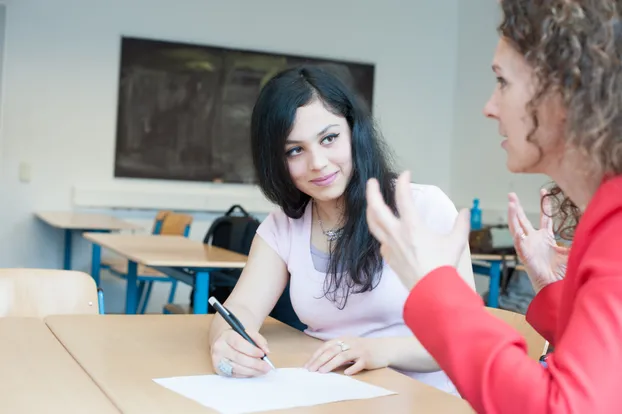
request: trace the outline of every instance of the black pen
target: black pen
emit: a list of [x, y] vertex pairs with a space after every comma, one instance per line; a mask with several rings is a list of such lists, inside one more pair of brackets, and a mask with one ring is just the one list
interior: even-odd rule
[[[257, 348], [261, 349], [255, 342], [246, 332], [244, 327], [234, 314], [227, 309], [214, 297], [210, 297], [208, 302], [223, 318], [231, 327], [232, 329], [240, 335], [246, 340]], [[262, 359], [272, 367], [272, 369], [277, 369], [265, 354]]]

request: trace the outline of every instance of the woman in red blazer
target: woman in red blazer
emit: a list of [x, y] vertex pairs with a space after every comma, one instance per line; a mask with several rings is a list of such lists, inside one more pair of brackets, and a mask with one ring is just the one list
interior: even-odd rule
[[[411, 291], [403, 316], [412, 331], [457, 386], [462, 396], [479, 412], [531, 414], [544, 413], [622, 413], [622, 22], [622, 1], [605, 0], [500, 0], [504, 15], [492, 67], [498, 83], [483, 112], [497, 121], [510, 172], [547, 173], [557, 186], [544, 194], [540, 229], [535, 229], [527, 220], [515, 194], [509, 197], [509, 222], [517, 249], [537, 293], [527, 312], [527, 320], [555, 347], [544, 366], [528, 357], [525, 340], [511, 327], [487, 313], [480, 298], [458, 275], [455, 266], [468, 238], [469, 226], [468, 211], [462, 211], [451, 234], [437, 235], [425, 228], [417, 218], [409, 194], [409, 174], [402, 174], [397, 185], [398, 219], [385, 204], [373, 179], [368, 186], [368, 220], [371, 230], [381, 244], [381, 253]], [[552, 213], [573, 241], [570, 253], [554, 243]], [[550, 200], [564, 199], [553, 208]]]

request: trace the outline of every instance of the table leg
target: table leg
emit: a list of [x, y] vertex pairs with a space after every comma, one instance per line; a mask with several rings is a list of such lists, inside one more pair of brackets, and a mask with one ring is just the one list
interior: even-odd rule
[[126, 278], [127, 283], [126, 296], [126, 314], [136, 314], [138, 301], [137, 274], [137, 263], [128, 259], [128, 266]]
[[[96, 243], [92, 243], [92, 251], [91, 274], [97, 285], [99, 288], [100, 282], [100, 275], [102, 266], [101, 261], [101, 246], [97, 245]], [[91, 230], [90, 233], [110, 233], [110, 231], [106, 230]]]
[[195, 283], [193, 313], [198, 314], [207, 314], [208, 308], [209, 282], [209, 271], [200, 271], [196, 273], [195, 279]]
[[71, 269], [72, 241], [72, 230], [68, 229], [65, 229], [64, 239], [64, 262], [63, 267], [66, 271]]
[[488, 306], [494, 308], [499, 308], [500, 279], [501, 281], [501, 261], [497, 260], [490, 261], [490, 269], [489, 274], [490, 278], [489, 293], [488, 302]]

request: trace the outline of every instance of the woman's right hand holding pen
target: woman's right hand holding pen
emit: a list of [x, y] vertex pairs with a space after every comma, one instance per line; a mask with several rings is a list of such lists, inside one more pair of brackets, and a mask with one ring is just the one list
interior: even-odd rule
[[257, 332], [246, 330], [247, 334], [257, 343], [260, 348], [255, 347], [232, 329], [225, 329], [212, 345], [211, 350], [212, 363], [217, 374], [222, 375], [229, 375], [218, 368], [220, 366], [231, 367], [231, 377], [242, 378], [261, 376], [272, 370], [269, 364], [261, 359], [269, 353], [266, 339]]

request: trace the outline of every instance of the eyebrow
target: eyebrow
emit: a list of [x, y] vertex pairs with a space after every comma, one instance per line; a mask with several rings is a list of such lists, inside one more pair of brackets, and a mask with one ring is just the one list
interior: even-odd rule
[[331, 127], [335, 127], [339, 125], [335, 124], [329, 124], [317, 134], [318, 137], [326, 133]]
[[[316, 134], [319, 137], [325, 134], [330, 128], [340, 126], [337, 124], [329, 124]], [[298, 144], [303, 142], [304, 141], [296, 140], [292, 140], [288, 138], [286, 141], [286, 144]]]

